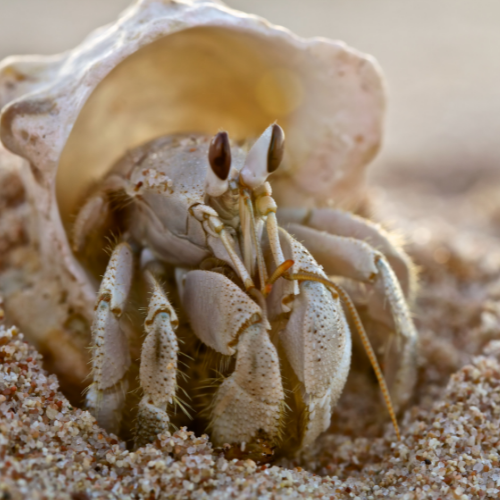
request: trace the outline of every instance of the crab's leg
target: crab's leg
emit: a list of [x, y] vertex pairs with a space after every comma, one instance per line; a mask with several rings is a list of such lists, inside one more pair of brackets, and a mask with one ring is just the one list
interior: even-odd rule
[[100, 287], [92, 326], [93, 346], [92, 371], [93, 375], [93, 381], [87, 393], [87, 405], [102, 427], [111, 432], [118, 432], [120, 424], [123, 405], [127, 388], [126, 373], [130, 364], [129, 349], [127, 339], [120, 324], [120, 320], [130, 289], [133, 267], [132, 252], [127, 243], [121, 243], [114, 250], [108, 265]]
[[283, 409], [284, 395], [277, 352], [270, 340], [268, 332], [269, 325], [261, 308], [245, 293], [231, 281], [220, 273], [198, 270], [187, 273], [185, 281], [183, 299], [183, 304], [195, 334], [207, 345], [223, 354], [230, 355], [237, 353], [235, 371], [221, 384], [216, 393], [212, 413], [212, 436], [216, 444], [250, 442], [258, 436], [266, 436], [272, 443], [278, 439]]
[[82, 251], [84, 247], [85, 241], [91, 232], [104, 226], [110, 213], [110, 201], [109, 197], [111, 193], [123, 190], [125, 185], [123, 179], [115, 175], [110, 175], [103, 183], [99, 190], [87, 199], [85, 203], [79, 210], [72, 228], [71, 241], [74, 252], [78, 253]]
[[397, 276], [404, 294], [410, 301], [416, 289], [416, 276], [415, 269], [410, 259], [392, 235], [377, 224], [351, 213], [336, 209], [329, 208], [308, 210], [309, 209], [279, 208], [277, 214], [281, 226], [287, 228], [289, 224], [299, 224], [320, 231], [325, 231], [329, 234], [357, 239], [369, 244], [384, 255]]
[[177, 369], [178, 344], [175, 331], [178, 325], [177, 316], [160, 285], [150, 272], [146, 271], [145, 275], [152, 289], [145, 325], [146, 337], [142, 346], [140, 372], [140, 380], [144, 395], [139, 405], [136, 432], [136, 448], [154, 440], [157, 434], [168, 430], [169, 422], [167, 411], [167, 404], [172, 404], [175, 397]]
[[[339, 297], [321, 283], [311, 281], [293, 282], [278, 280], [275, 285], [268, 300], [273, 306], [275, 313], [280, 302], [283, 313], [292, 310], [285, 328], [280, 334], [280, 340], [285, 350], [286, 355], [299, 381], [306, 412], [301, 447], [309, 445], [329, 426], [332, 411], [343, 389], [349, 371], [351, 354], [351, 336]], [[326, 278], [322, 270], [303, 246], [283, 230], [280, 230], [280, 241], [285, 257], [294, 261], [292, 274], [308, 273]]]
[[397, 335], [398, 344], [397, 349], [398, 360], [391, 386], [391, 394], [396, 408], [404, 405], [412, 393], [416, 375], [416, 352], [417, 334], [402, 290], [393, 270], [382, 253], [375, 250], [368, 244], [356, 239], [333, 235], [296, 224], [289, 224], [288, 228], [306, 247], [324, 268], [327, 274], [346, 277], [367, 283], [374, 283], [382, 289], [380, 294], [374, 294], [374, 299], [370, 305], [375, 314], [384, 315], [384, 296], [387, 300]]

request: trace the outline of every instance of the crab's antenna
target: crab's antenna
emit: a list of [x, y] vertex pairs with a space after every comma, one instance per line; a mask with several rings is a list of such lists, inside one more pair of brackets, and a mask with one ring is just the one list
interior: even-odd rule
[[273, 284], [289, 270], [294, 264], [293, 260], [289, 259], [281, 263], [276, 269], [268, 280], [263, 293], [266, 298], [269, 295], [272, 289]]
[[375, 354], [357, 311], [351, 299], [342, 287], [335, 283], [323, 277], [306, 273], [298, 273], [290, 275], [283, 274], [283, 278], [301, 281], [316, 281], [323, 284], [333, 291], [343, 300], [353, 319], [357, 331], [361, 339], [364, 348], [374, 371], [380, 387], [386, 406], [399, 441], [401, 440], [401, 435], [387, 385], [381, 369]]

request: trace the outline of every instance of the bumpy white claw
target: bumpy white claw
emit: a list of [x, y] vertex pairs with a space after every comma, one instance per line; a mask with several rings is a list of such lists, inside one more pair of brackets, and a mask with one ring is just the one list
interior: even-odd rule
[[188, 273], [186, 277], [183, 299], [183, 304], [194, 332], [203, 343], [225, 355], [234, 355], [237, 349], [238, 336], [250, 322], [254, 323], [260, 321], [262, 316], [260, 307], [254, 302], [246, 294], [227, 278], [221, 274], [208, 271], [196, 270]]
[[261, 322], [247, 328], [240, 336], [235, 371], [221, 385], [216, 394], [212, 416], [212, 437], [215, 443], [219, 445], [226, 443], [249, 442], [260, 433], [272, 440], [278, 438], [284, 396], [277, 352], [270, 340], [268, 333]]
[[237, 353], [235, 370], [221, 385], [216, 393], [212, 415], [212, 438], [216, 444], [250, 442], [259, 435], [263, 435], [272, 441], [278, 439], [284, 396], [277, 351], [269, 338], [268, 330], [269, 324], [260, 307], [244, 292], [235, 284], [223, 275], [215, 272], [197, 270], [187, 273], [183, 297], [183, 305], [187, 313], [194, 332], [204, 343], [222, 353], [229, 355]]
[[[303, 448], [309, 445], [323, 432], [329, 427], [332, 411], [343, 389], [350, 368], [351, 350], [351, 334], [339, 298], [321, 283], [313, 281], [300, 281], [298, 294], [287, 299], [292, 311], [285, 329], [280, 334], [280, 339], [288, 359], [300, 383], [300, 388], [306, 411], [302, 441]], [[296, 274], [306, 273], [325, 278], [322, 268], [316, 263], [307, 250], [284, 230], [280, 230], [280, 239], [285, 258], [294, 260], [292, 272]]]
[[314, 442], [317, 437], [329, 427], [332, 411], [344, 387], [350, 367], [351, 351], [351, 338], [348, 326], [338, 297], [333, 297], [331, 292], [321, 283], [306, 281], [300, 284], [300, 293], [295, 299], [292, 312], [285, 331], [281, 333], [280, 338], [293, 369], [301, 383], [302, 396], [308, 412], [302, 445], [307, 446]]
[[176, 388], [178, 345], [175, 333], [178, 323], [176, 314], [161, 287], [153, 276], [147, 271], [146, 276], [152, 287], [152, 292], [145, 324], [145, 330], [147, 334], [142, 347], [140, 373], [140, 380], [144, 395], [139, 405], [137, 420], [136, 447], [138, 447], [154, 440], [157, 434], [168, 430], [169, 422], [167, 411], [167, 404], [171, 404], [174, 400]]
[[130, 288], [133, 266], [131, 248], [125, 243], [121, 243], [115, 248], [106, 270], [99, 292], [92, 329], [94, 355], [92, 360], [93, 376], [93, 381], [87, 394], [87, 405], [98, 421], [101, 426], [110, 432], [118, 432], [121, 419], [121, 413], [127, 388], [126, 373], [130, 364], [130, 357], [127, 339], [120, 324], [120, 320]]

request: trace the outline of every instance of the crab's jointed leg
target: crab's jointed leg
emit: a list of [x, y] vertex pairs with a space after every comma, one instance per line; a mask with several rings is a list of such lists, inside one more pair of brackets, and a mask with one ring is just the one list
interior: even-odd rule
[[409, 257], [394, 239], [394, 237], [378, 225], [368, 220], [351, 213], [332, 208], [312, 209], [280, 208], [277, 213], [280, 224], [286, 228], [290, 224], [296, 224], [320, 231], [324, 231], [332, 235], [342, 236], [362, 241], [366, 243], [384, 255], [394, 271], [399, 281], [405, 297], [411, 301], [416, 288], [414, 267]]
[[89, 387], [86, 399], [87, 405], [102, 427], [111, 432], [117, 433], [120, 427], [121, 415], [127, 388], [126, 373], [131, 363], [127, 338], [120, 324], [120, 320], [130, 290], [133, 268], [132, 252], [127, 243], [121, 243], [114, 250], [108, 265], [99, 290], [94, 319], [92, 326], [93, 348], [92, 368], [93, 382]]
[[145, 275], [152, 289], [145, 325], [146, 337], [142, 346], [140, 372], [140, 381], [144, 394], [139, 406], [137, 419], [136, 448], [154, 440], [158, 433], [167, 431], [169, 426], [169, 418], [167, 412], [167, 404], [173, 404], [177, 385], [176, 379], [177, 373], [178, 344], [175, 331], [178, 325], [177, 316], [160, 285], [150, 272], [146, 271]]
[[272, 442], [278, 441], [283, 411], [284, 395], [277, 351], [270, 340], [268, 332], [269, 324], [261, 308], [244, 292], [230, 280], [221, 274], [209, 271], [196, 270], [187, 273], [184, 287], [183, 304], [194, 332], [204, 343], [222, 354], [229, 355], [237, 354], [235, 371], [221, 384], [216, 393], [212, 410], [212, 438], [216, 444], [250, 442], [258, 436], [265, 436]]
[[91, 232], [104, 226], [110, 213], [110, 196], [115, 193], [125, 188], [125, 184], [122, 178], [116, 175], [111, 175], [104, 181], [99, 190], [89, 197], [78, 213], [72, 229], [71, 241], [73, 249], [76, 253], [80, 253], [83, 249], [87, 238]]

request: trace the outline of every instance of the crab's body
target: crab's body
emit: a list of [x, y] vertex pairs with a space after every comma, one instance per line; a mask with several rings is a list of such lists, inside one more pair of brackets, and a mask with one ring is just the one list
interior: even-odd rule
[[[133, 249], [152, 294], [145, 323], [146, 337], [142, 347], [140, 379], [144, 396], [139, 404], [136, 434], [137, 445], [148, 441], [170, 426], [172, 408], [177, 399], [179, 345], [175, 333], [179, 318], [159, 283], [158, 265], [176, 267], [180, 313], [186, 316], [192, 333], [208, 348], [233, 359], [225, 380], [216, 385], [206, 409], [215, 443], [244, 443], [254, 450], [257, 442], [267, 449], [281, 445], [293, 450], [310, 444], [329, 426], [331, 413], [346, 381], [351, 359], [351, 333], [336, 285], [330, 282], [322, 267], [299, 241], [277, 224], [276, 207], [267, 178], [273, 153], [280, 163], [284, 136], [279, 126], [273, 124], [252, 147], [229, 144], [226, 133], [219, 133], [211, 142], [208, 136], [188, 134], [162, 137], [125, 154], [82, 206], [73, 228], [75, 251], [83, 255], [91, 233], [121, 230], [121, 241], [114, 251], [101, 284], [93, 326], [93, 381], [86, 401], [103, 426], [117, 433], [124, 409], [130, 359], [122, 316], [133, 279]], [[414, 337], [401, 290], [382, 254], [360, 241], [306, 228], [312, 248], [324, 247], [318, 253], [339, 275], [373, 283], [378, 280], [388, 288], [389, 303], [399, 327], [404, 356], [412, 358]], [[412, 368], [398, 366], [397, 373], [405, 390], [412, 381]], [[194, 380], [186, 386], [191, 390], [208, 380]], [[402, 402], [400, 387], [394, 387], [397, 404]], [[294, 217], [294, 210], [284, 212], [284, 217]]]

